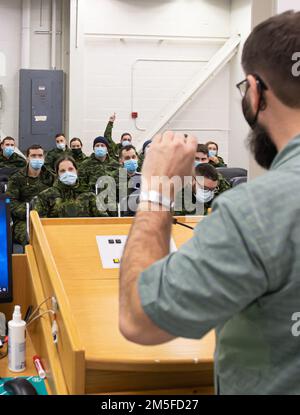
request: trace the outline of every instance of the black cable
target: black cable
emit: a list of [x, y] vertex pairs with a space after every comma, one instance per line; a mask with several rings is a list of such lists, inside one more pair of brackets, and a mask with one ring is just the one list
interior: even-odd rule
[[194, 228], [190, 226], [180, 222], [175, 218], [173, 218], [173, 224], [182, 226], [183, 227], [193, 230], [194, 230]]

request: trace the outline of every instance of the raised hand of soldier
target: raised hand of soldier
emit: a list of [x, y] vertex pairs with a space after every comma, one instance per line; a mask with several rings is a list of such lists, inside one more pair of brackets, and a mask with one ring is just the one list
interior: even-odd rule
[[114, 123], [116, 118], [116, 114], [114, 111], [113, 115], [110, 116], [109, 121], [113, 123]]

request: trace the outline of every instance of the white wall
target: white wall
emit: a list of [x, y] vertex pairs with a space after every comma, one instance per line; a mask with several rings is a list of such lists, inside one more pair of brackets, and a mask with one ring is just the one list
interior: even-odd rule
[[300, 0], [277, 0], [277, 9], [278, 13], [279, 13], [292, 9], [300, 11]]
[[[19, 71], [21, 67], [21, 34], [22, 0], [0, 0], [0, 26], [1, 30], [0, 41], [0, 82], [3, 86], [3, 109], [0, 109], [0, 139], [9, 134], [18, 140], [19, 104]], [[51, 43], [49, 33], [43, 34], [37, 34], [36, 31], [49, 31], [51, 28], [51, 0], [31, 0], [30, 26], [30, 65], [29, 69], [50, 69]], [[62, 40], [62, 35], [57, 35], [57, 48], [56, 59], [57, 63], [56, 68], [61, 69], [65, 51], [61, 48]], [[57, 0], [57, 31], [62, 31], [61, 17], [62, 15], [61, 4], [61, 0]]]
[[[31, 39], [30, 52], [31, 50], [30, 59], [30, 69], [51, 69], [51, 34], [49, 33], [51, 30], [51, 23], [52, 15], [51, 0], [31, 0]], [[62, 65], [62, 58], [61, 39], [62, 35], [57, 33], [56, 38], [56, 69], [60, 69]], [[56, 0], [56, 15], [56, 32], [62, 32], [62, 5], [61, 0]]]
[[10, 135], [16, 137], [18, 130], [18, 107], [19, 103], [18, 90], [18, 70], [20, 66], [20, 61], [21, 11], [21, 0], [2, 0], [0, 3], [0, 26], [1, 30], [0, 41], [0, 53], [2, 57], [2, 70], [0, 73], [0, 82], [3, 86], [3, 107], [0, 111], [0, 137], [2, 138], [7, 135]]
[[241, 64], [242, 49], [245, 41], [251, 31], [251, 1], [237, 0], [233, 0], [231, 3], [231, 28], [232, 34], [237, 33], [241, 34], [242, 41], [237, 55], [232, 60], [230, 66], [230, 116], [229, 114], [230, 135], [228, 147], [229, 155], [229, 165], [235, 167], [241, 166], [249, 170], [249, 152], [246, 146], [246, 139], [249, 132], [249, 127], [243, 116], [241, 104], [241, 97], [236, 87], [236, 84], [244, 79], [245, 77]]
[[[87, 152], [92, 151], [92, 139], [103, 132], [109, 115], [115, 111], [117, 115], [114, 132], [114, 138], [117, 142], [122, 132], [129, 131], [137, 141], [144, 129], [148, 129], [164, 112], [165, 108], [180, 94], [183, 88], [200, 69], [204, 67], [204, 62], [187, 62], [191, 60], [208, 61], [222, 45], [221, 41], [207, 42], [197, 39], [180, 40], [178, 36], [191, 37], [209, 36], [228, 38], [230, 31], [230, 1], [178, 0], [169, 1], [147, 0], [142, 1], [130, 0], [79, 0], [79, 14], [76, 13], [76, 1], [71, 2], [70, 94], [70, 136], [82, 136]], [[201, 141], [216, 139], [220, 144], [220, 152], [228, 159], [229, 101], [229, 65], [200, 93], [198, 97], [171, 120], [169, 128], [192, 131]], [[149, 38], [120, 40], [122, 35], [171, 36], [175, 38], [161, 41]], [[131, 118], [132, 110], [138, 112], [139, 116], [136, 122]], [[153, 61], [166, 59], [175, 60], [170, 62]], [[74, 29], [76, 20], [78, 24], [78, 32]], [[198, 131], [204, 128], [208, 131]]]

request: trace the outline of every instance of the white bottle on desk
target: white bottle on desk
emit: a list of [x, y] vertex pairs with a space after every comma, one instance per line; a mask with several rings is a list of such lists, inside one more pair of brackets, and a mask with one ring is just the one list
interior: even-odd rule
[[17, 372], [23, 372], [26, 368], [26, 340], [25, 336], [26, 322], [22, 320], [21, 315], [21, 310], [19, 304], [14, 307], [13, 319], [8, 322], [8, 366], [10, 371]]

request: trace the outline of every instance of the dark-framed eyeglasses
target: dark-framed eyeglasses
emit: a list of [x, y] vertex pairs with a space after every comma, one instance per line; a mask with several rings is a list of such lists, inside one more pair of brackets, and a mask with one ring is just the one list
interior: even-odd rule
[[199, 183], [196, 177], [194, 175], [193, 177], [200, 189], [201, 188], [202, 190], [209, 191], [210, 191], [214, 193], [218, 193], [219, 189], [219, 185], [215, 188], [213, 189], [203, 185], [204, 184]]
[[[236, 85], [242, 97], [243, 98], [244, 98], [249, 88], [249, 83], [247, 78], [245, 79]], [[262, 90], [268, 90], [268, 88], [264, 81], [261, 79], [259, 75], [255, 74], [253, 74], [253, 75], [256, 80], [258, 87]]]

